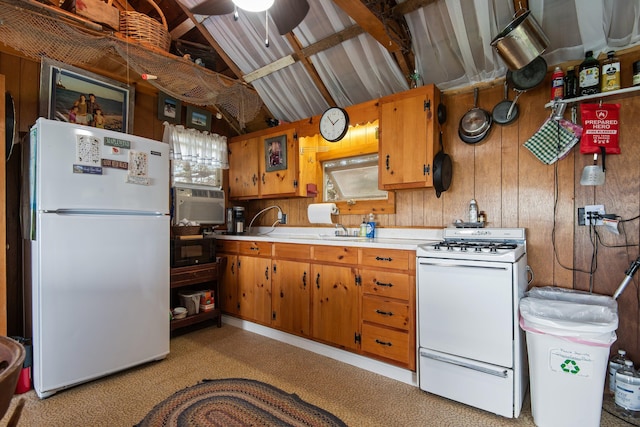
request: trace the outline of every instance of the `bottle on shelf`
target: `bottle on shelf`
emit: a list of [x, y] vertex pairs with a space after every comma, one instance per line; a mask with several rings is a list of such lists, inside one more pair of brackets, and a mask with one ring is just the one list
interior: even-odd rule
[[366, 237], [369, 238], [374, 238], [375, 236], [375, 226], [376, 228], [375, 218], [373, 213], [369, 213], [369, 221], [366, 226]]
[[615, 375], [618, 370], [624, 366], [624, 363], [627, 359], [625, 350], [619, 349], [616, 355], [613, 356], [609, 362], [608, 369], [609, 393], [614, 394], [615, 392]]
[[477, 203], [475, 199], [471, 199], [470, 203], [469, 204], [469, 221], [470, 223], [474, 223], [478, 222], [478, 208]]
[[578, 81], [575, 72], [575, 66], [569, 66], [567, 70], [566, 74], [564, 78], [564, 98], [569, 99], [574, 98], [578, 96]]
[[625, 360], [624, 366], [617, 371], [615, 378], [616, 383], [615, 394], [615, 401], [616, 409], [625, 415], [635, 418], [640, 416], [640, 374], [634, 368], [632, 360]]
[[607, 54], [607, 58], [603, 61], [601, 73], [601, 91], [604, 92], [616, 90], [620, 89], [621, 86], [620, 81], [621, 78], [620, 73], [620, 60], [615, 55], [615, 51], [609, 51]]
[[637, 61], [633, 63], [633, 71], [632, 86], [636, 86], [640, 85], [640, 61]]
[[550, 97], [551, 101], [562, 99], [564, 98], [564, 73], [560, 66], [556, 66], [554, 71], [552, 75], [551, 90], [551, 95]]
[[591, 50], [586, 52], [584, 61], [579, 65], [579, 96], [582, 96], [600, 93], [600, 65], [598, 60], [593, 57], [593, 53]]

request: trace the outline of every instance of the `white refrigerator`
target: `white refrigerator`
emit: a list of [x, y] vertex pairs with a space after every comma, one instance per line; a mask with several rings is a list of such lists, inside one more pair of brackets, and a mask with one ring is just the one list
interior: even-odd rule
[[169, 242], [169, 148], [167, 144], [131, 135], [40, 118], [31, 130], [28, 156], [28, 186], [29, 220], [24, 229], [30, 242], [33, 352], [33, 384], [38, 397], [45, 398], [63, 389], [150, 361], [164, 359], [169, 352], [170, 325]]

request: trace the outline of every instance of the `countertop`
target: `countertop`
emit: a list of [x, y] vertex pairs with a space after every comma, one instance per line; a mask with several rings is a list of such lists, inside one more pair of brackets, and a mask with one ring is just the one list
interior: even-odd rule
[[442, 229], [392, 228], [375, 228], [376, 237], [372, 239], [352, 235], [358, 228], [348, 228], [349, 236], [336, 237], [335, 233], [337, 229], [332, 227], [292, 227], [280, 226], [275, 228], [267, 227], [253, 227], [250, 234], [231, 235], [216, 233], [214, 238], [224, 240], [251, 241], [258, 241], [335, 246], [349, 246], [369, 248], [384, 248], [410, 250], [416, 250], [418, 245], [442, 240]]

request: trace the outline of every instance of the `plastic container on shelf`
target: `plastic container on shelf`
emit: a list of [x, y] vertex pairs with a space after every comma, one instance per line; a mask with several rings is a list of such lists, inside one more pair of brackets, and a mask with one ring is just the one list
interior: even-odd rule
[[571, 427], [600, 426], [603, 393], [610, 347], [616, 339], [615, 331], [618, 326], [617, 303], [611, 297], [549, 287], [539, 289], [533, 288], [520, 302], [520, 326], [526, 333], [529, 364], [531, 404], [534, 421], [538, 427], [555, 426]]
[[187, 309], [187, 317], [199, 313], [201, 292], [197, 291], [192, 291], [190, 292], [182, 292], [178, 293], [181, 303], [181, 305]]

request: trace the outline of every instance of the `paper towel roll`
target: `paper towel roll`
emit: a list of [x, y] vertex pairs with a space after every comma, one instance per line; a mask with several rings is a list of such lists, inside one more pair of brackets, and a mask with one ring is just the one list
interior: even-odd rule
[[308, 207], [308, 219], [310, 223], [321, 224], [332, 224], [331, 215], [333, 214], [337, 215], [339, 212], [335, 203], [320, 203], [316, 204], [310, 204]]

